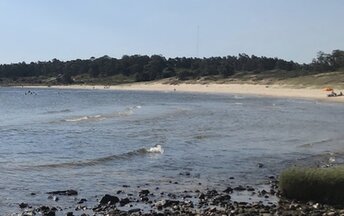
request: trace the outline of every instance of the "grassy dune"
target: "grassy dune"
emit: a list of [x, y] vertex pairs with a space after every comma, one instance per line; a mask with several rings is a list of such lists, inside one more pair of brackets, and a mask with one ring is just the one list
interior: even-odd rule
[[299, 200], [306, 201], [314, 201], [332, 204], [343, 204], [344, 200], [344, 166], [337, 166], [339, 167], [323, 168], [291, 168], [285, 171], [280, 175], [279, 182], [279, 187], [282, 194], [286, 198]]
[[181, 81], [174, 78], [169, 78], [164, 80], [164, 84], [178, 84], [183, 83], [196, 84], [208, 84], [212, 83], [223, 84], [249, 84], [272, 85], [279, 85], [292, 88], [319, 88], [321, 89], [325, 87], [330, 86], [336, 89], [344, 89], [344, 70], [333, 72], [314, 74], [304, 75], [297, 71], [270, 70], [271, 71], [255, 72], [239, 72], [227, 78], [224, 78], [220, 76], [206, 76], [195, 79]]
[[[274, 70], [258, 72], [238, 72], [229, 77], [225, 78], [219, 75], [199, 77], [181, 81], [174, 77], [160, 80], [166, 84], [178, 84], [182, 83], [199, 84], [209, 84], [213, 83], [222, 84], [249, 84], [272, 85], [278, 85], [290, 88], [322, 88], [330, 86], [336, 89], [344, 89], [344, 69], [339, 71], [333, 72], [313, 74], [305, 74], [305, 72], [295, 71]], [[135, 83], [135, 77], [129, 76], [118, 75], [106, 77], [99, 77], [95, 78], [91, 77], [87, 74], [84, 74], [73, 77], [74, 84], [103, 85], [114, 85], [131, 83]], [[13, 80], [4, 78], [0, 79], [0, 85], [6, 86], [7, 85], [56, 85], [56, 77], [46, 77], [40, 76], [38, 77], [24, 77]]]

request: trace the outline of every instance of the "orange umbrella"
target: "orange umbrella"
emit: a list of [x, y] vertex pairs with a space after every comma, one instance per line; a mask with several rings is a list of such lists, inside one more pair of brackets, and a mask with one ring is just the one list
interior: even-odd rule
[[327, 87], [322, 90], [326, 91], [333, 91], [334, 89], [330, 87]]

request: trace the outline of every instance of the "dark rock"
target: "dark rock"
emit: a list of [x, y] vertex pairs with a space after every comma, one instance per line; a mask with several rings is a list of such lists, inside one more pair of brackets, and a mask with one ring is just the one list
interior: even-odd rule
[[229, 179], [233, 180], [235, 178], [233, 177], [229, 177]]
[[87, 199], [83, 198], [81, 199], [79, 199], [81, 200], [77, 202], [77, 204], [81, 204], [87, 201]]
[[117, 203], [118, 201], [119, 203], [119, 198], [115, 196], [112, 196], [108, 194], [105, 195], [105, 197], [104, 195], [100, 201], [100, 204], [103, 205], [112, 205]]
[[168, 193], [168, 197], [173, 198], [171, 199], [176, 199], [177, 196], [176, 195], [172, 193]]
[[191, 175], [190, 172], [186, 171], [184, 172], [179, 173], [179, 175], [184, 176], [190, 176]]
[[136, 213], [141, 211], [141, 209], [137, 208], [133, 208], [135, 209], [130, 209], [128, 212], [129, 214]]
[[123, 185], [122, 187], [127, 188], [131, 187], [128, 185]]
[[210, 198], [211, 198], [218, 195], [218, 192], [215, 190], [209, 190], [211, 191], [207, 191], [206, 196]]
[[32, 196], [35, 196], [37, 194], [33, 192], [29, 194]]
[[20, 203], [19, 206], [21, 208], [27, 208], [28, 206], [28, 204], [26, 203]]
[[163, 200], [162, 202], [162, 206], [165, 208], [172, 207], [180, 204], [180, 201], [174, 200]]
[[239, 191], [244, 191], [247, 189], [241, 185], [240, 185], [236, 187], [235, 186], [234, 190]]
[[58, 195], [62, 195], [71, 196], [78, 195], [78, 192], [75, 190], [67, 190], [63, 191], [57, 191], [47, 192], [47, 194]]
[[66, 216], [74, 216], [73, 212], [67, 212]]
[[146, 189], [145, 190], [141, 190], [139, 193], [139, 195], [140, 197], [149, 195], [150, 191]]
[[205, 195], [202, 193], [201, 193], [198, 198], [203, 200], [204, 198], [205, 200]]
[[120, 206], [124, 206], [129, 203], [130, 203], [130, 200], [127, 198], [123, 198], [125, 199], [121, 199], [120, 202]]
[[255, 189], [251, 186], [247, 186], [246, 189], [248, 191], [255, 191]]
[[120, 190], [119, 190], [115, 193], [118, 194], [124, 193], [124, 191]]
[[56, 216], [55, 211], [50, 211], [48, 212], [43, 214], [43, 216], [55, 216], [55, 214]]
[[215, 197], [213, 201], [213, 204], [218, 205], [225, 204], [229, 202], [230, 202], [231, 198], [231, 196], [229, 195], [221, 195], [216, 197]]
[[232, 187], [228, 187], [222, 192], [227, 193], [232, 193], [233, 192], [233, 188]]
[[263, 168], [264, 166], [265, 165], [261, 163], [257, 163], [258, 168]]
[[40, 212], [43, 216], [55, 216], [55, 211], [56, 211], [58, 210], [54, 207], [53, 206], [50, 210], [50, 208], [46, 206], [42, 206], [36, 209], [39, 213]]
[[49, 211], [50, 209], [50, 208], [46, 206], [42, 206], [37, 209], [37, 210], [43, 212]]
[[150, 201], [149, 200], [149, 198], [145, 196], [144, 196], [139, 199], [144, 202]]

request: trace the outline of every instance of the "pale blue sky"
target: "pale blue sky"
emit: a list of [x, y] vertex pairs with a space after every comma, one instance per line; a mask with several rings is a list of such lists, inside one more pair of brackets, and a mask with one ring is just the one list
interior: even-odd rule
[[235, 55], [241, 53], [254, 54], [258, 56], [278, 57], [303, 63], [309, 63], [319, 50], [329, 52], [335, 49], [344, 49], [344, 0], [338, 0], [29, 0], [0, 0], [0, 63], [43, 61], [54, 59], [67, 60], [80, 58], [85, 59], [107, 55], [118, 58], [124, 55], [140, 54], [145, 55], [160, 54], [166, 57], [187, 56], [197, 56], [197, 26], [199, 26], [199, 57]]

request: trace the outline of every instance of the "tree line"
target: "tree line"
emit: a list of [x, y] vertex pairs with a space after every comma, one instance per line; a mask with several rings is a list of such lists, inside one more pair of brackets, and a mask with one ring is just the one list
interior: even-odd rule
[[136, 81], [148, 81], [176, 76], [179, 80], [193, 79], [204, 76], [215, 75], [220, 75], [224, 77], [228, 77], [233, 75], [238, 72], [259, 72], [277, 69], [277, 74], [279, 70], [288, 71], [297, 71], [302, 74], [309, 73], [317, 73], [321, 72], [334, 71], [344, 67], [344, 51], [340, 50], [335, 50], [328, 54], [320, 51], [310, 64], [302, 64], [277, 58], [263, 57], [258, 57], [254, 55], [240, 54], [236, 56], [197, 58], [186, 57], [166, 58], [160, 55], [154, 55], [150, 56], [144, 55], [125, 55], [119, 59], [106, 56], [98, 58], [91, 57], [90, 59], [82, 60], [80, 59], [68, 61], [61, 61], [57, 59], [43, 62], [32, 62], [28, 64], [24, 62], [11, 64], [4, 64], [0, 65], [0, 78], [5, 78], [16, 79], [22, 77], [56, 77], [60, 83], [72, 83], [74, 76], [86, 74], [93, 78], [113, 76], [116, 75], [130, 76], [134, 77]]

